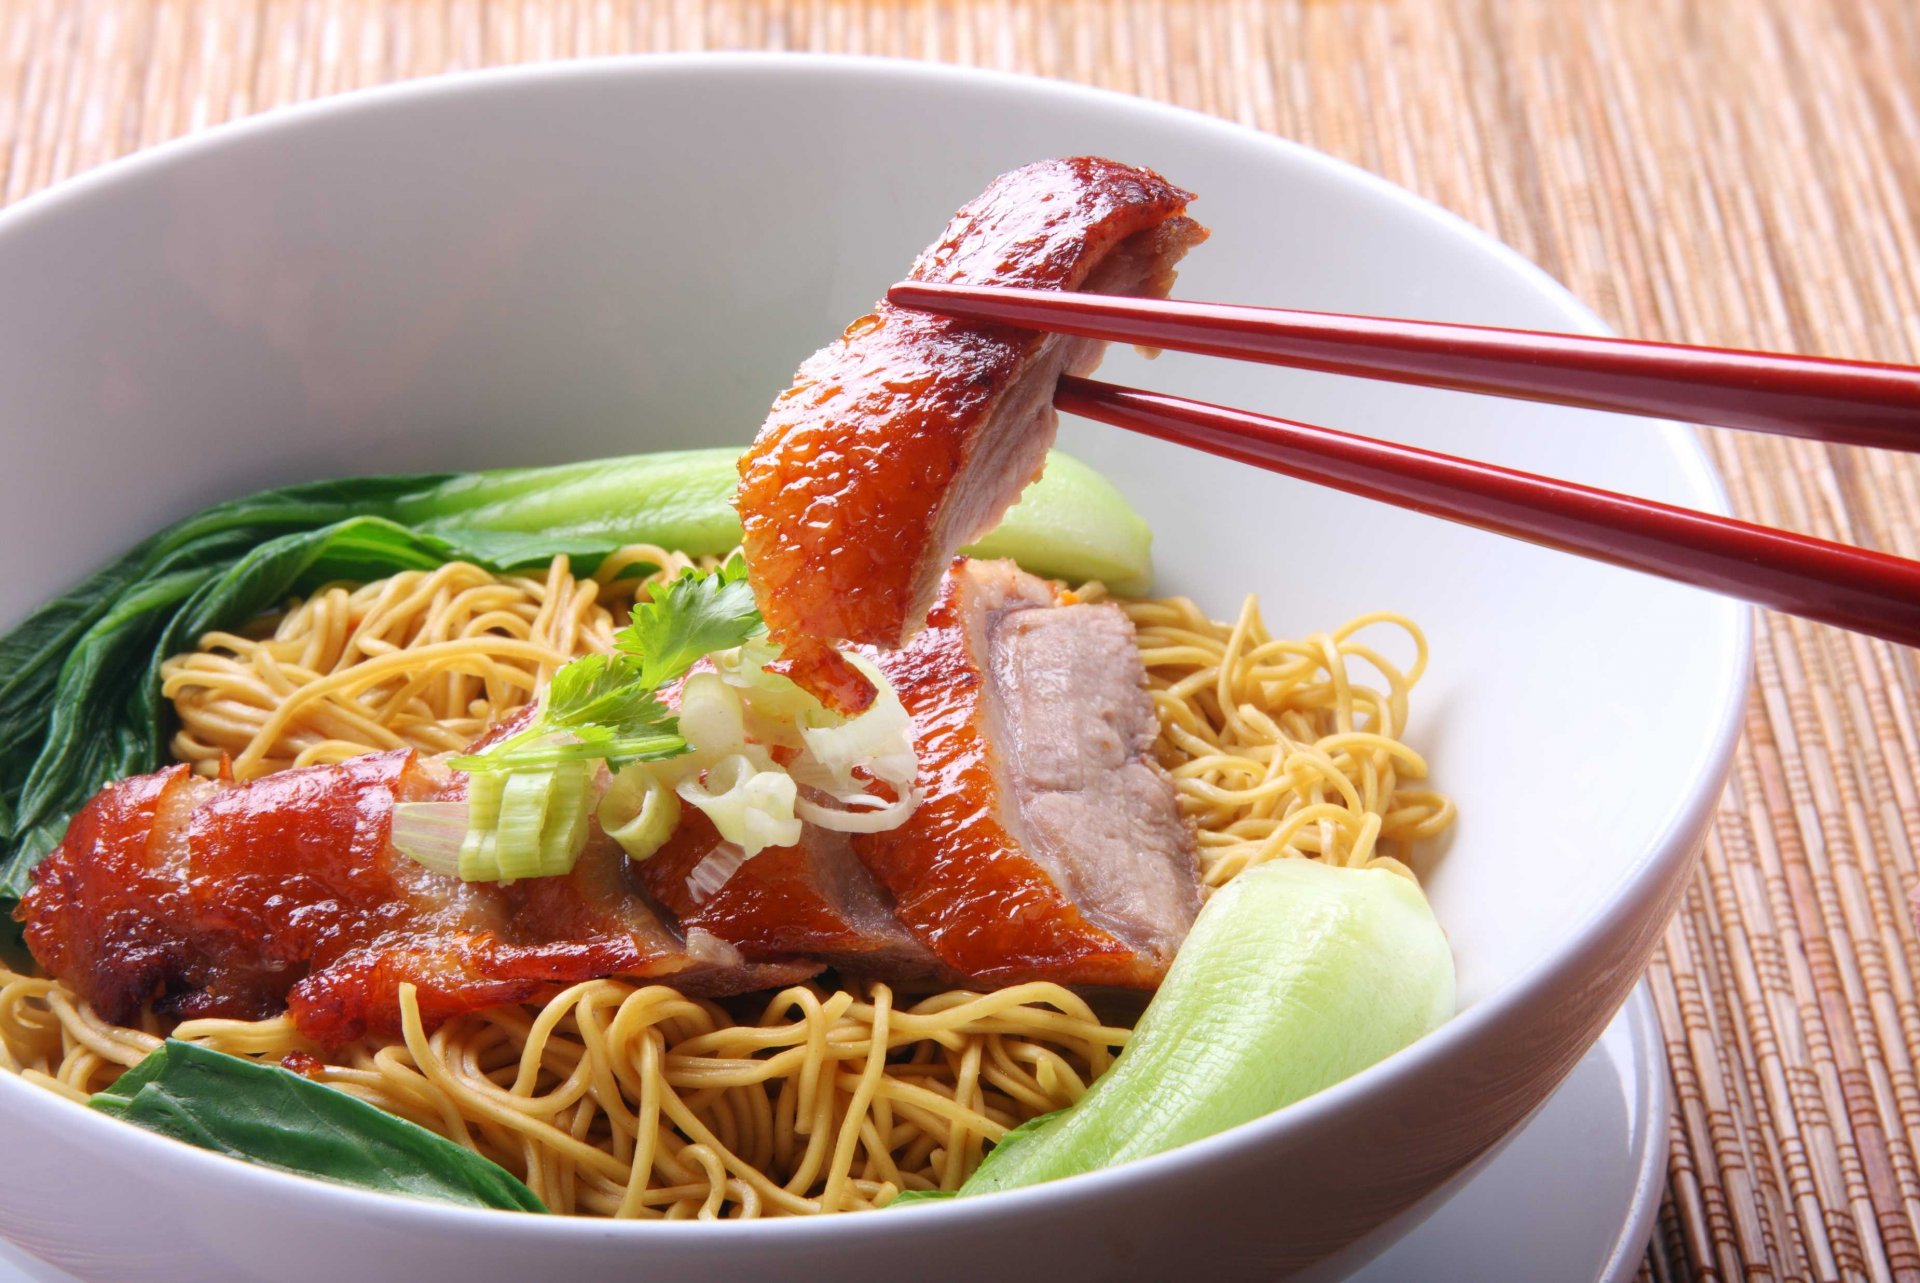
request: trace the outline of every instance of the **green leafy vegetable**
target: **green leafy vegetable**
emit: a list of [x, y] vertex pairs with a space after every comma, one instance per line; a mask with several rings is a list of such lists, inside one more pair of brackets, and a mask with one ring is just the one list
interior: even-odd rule
[[1212, 895], [1118, 1061], [1071, 1107], [1030, 1121], [1007, 1134], [958, 1193], [969, 1195], [1026, 1186], [1160, 1153], [1267, 1114], [1350, 1077], [1435, 1028], [1454, 1012], [1454, 968], [1446, 940], [1419, 888], [1391, 871], [1334, 868], [1303, 860], [1278, 860], [1245, 872]]
[[562, 541], [591, 562], [627, 542], [649, 542], [695, 555], [721, 554], [739, 545], [741, 527], [732, 505], [739, 450], [730, 447], [645, 454], [551, 466], [462, 474], [445, 479], [430, 490], [402, 495], [383, 511], [394, 520], [429, 533], [455, 536], [493, 564], [528, 565], [548, 560], [554, 543]]
[[264, 1065], [176, 1040], [169, 1040], [89, 1102], [93, 1108], [164, 1135], [241, 1160], [356, 1187], [483, 1208], [538, 1212], [547, 1210], [531, 1190], [500, 1166], [423, 1128], [277, 1066]]
[[230, 547], [231, 528], [222, 528], [201, 541], [128, 560], [167, 568], [145, 576], [114, 567], [41, 610], [0, 643], [0, 861], [0, 905], [24, 891], [27, 871], [59, 838], [72, 811], [104, 783], [164, 764], [166, 732], [159, 678], [160, 662], [211, 629], [244, 621], [300, 590], [330, 579], [366, 579], [406, 568], [429, 568], [465, 554], [461, 546], [371, 517], [343, 519], [318, 530], [252, 537], [244, 547]]
[[0, 640], [0, 930], [10, 925], [7, 909], [24, 891], [29, 870], [56, 843], [73, 811], [104, 783], [165, 764], [168, 727], [159, 681], [159, 663], [213, 629], [233, 626], [329, 580], [362, 581], [463, 558], [500, 571], [538, 564], [565, 552], [584, 573], [623, 543], [651, 542], [699, 555], [723, 553], [739, 541], [738, 521], [730, 506], [737, 451], [717, 449], [657, 454], [559, 467], [343, 479], [268, 491], [215, 505], [162, 531], [36, 612]]

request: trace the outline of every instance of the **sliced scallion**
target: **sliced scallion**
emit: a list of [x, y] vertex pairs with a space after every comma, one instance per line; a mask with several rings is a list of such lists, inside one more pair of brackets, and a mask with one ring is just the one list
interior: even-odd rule
[[603, 828], [633, 860], [643, 860], [653, 855], [668, 839], [678, 826], [681, 810], [679, 797], [655, 771], [643, 764], [633, 764], [616, 774], [599, 806], [598, 817]]
[[498, 881], [502, 876], [499, 863], [497, 838], [503, 794], [507, 780], [505, 772], [479, 772], [468, 776], [468, 809], [467, 830], [459, 852], [458, 875], [466, 881]]
[[466, 802], [450, 801], [399, 803], [393, 809], [391, 842], [402, 854], [434, 872], [455, 877], [459, 871], [461, 850], [468, 828], [469, 807]]

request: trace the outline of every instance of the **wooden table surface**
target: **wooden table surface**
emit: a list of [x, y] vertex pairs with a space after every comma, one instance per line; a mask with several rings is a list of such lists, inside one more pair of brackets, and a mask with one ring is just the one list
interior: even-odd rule
[[[1180, 103], [1306, 143], [1377, 172], [1461, 214], [1547, 268], [1623, 332], [1650, 338], [1920, 361], [1920, 2], [1900, 0], [1012, 0], [661, 3], [384, 0], [0, 0], [0, 199], [10, 200], [140, 147], [279, 104], [448, 69], [632, 51], [754, 48], [895, 54], [1048, 74]], [[1646, 1270], [1654, 1278], [1920, 1277], [1916, 965], [1920, 952], [1907, 906], [1920, 830], [1920, 671], [1911, 652], [1780, 617], [1763, 617], [1745, 742], [1702, 868], [1651, 972], [1677, 1093], [1667, 1194]], [[1920, 465], [1887, 454], [1707, 433], [1743, 516], [1920, 556]]]

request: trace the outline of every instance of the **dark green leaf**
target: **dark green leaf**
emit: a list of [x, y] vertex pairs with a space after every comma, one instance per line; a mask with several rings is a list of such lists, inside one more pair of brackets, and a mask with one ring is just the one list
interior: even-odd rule
[[26, 762], [8, 811], [9, 850], [0, 860], [0, 898], [16, 898], [25, 892], [27, 872], [63, 832], [74, 780], [107, 779], [130, 772], [123, 765], [144, 769], [144, 746], [123, 723], [124, 706], [112, 697], [111, 677], [118, 672], [141, 671], [154, 644], [164, 613], [196, 589], [203, 576], [183, 570], [136, 587], [117, 598], [67, 649], [54, 686], [55, 696], [35, 735], [36, 757]]
[[18, 972], [31, 972], [32, 958], [25, 945], [22, 925], [14, 920], [7, 904], [0, 902], [0, 963]]
[[496, 1164], [452, 1142], [346, 1094], [276, 1066], [264, 1065], [171, 1039], [89, 1102], [94, 1108], [175, 1139], [245, 1161], [365, 1189], [487, 1208], [535, 1212], [548, 1210], [524, 1184]]

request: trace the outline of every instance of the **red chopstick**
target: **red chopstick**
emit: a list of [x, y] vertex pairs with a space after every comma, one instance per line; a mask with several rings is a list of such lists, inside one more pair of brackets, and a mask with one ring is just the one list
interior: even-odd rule
[[1920, 368], [1518, 330], [1253, 307], [1008, 288], [905, 282], [889, 290], [890, 302], [967, 319], [1315, 370], [1865, 446], [1920, 451]]
[[1076, 378], [1064, 378], [1054, 397], [1058, 409], [1362, 496], [1711, 590], [1786, 612], [1912, 646], [1920, 646], [1920, 562], [1429, 451], [1194, 401]]

